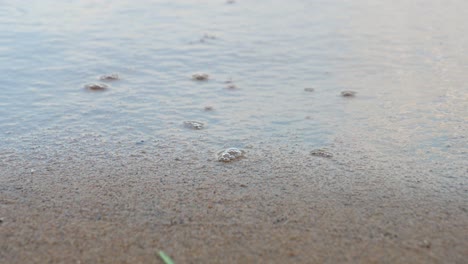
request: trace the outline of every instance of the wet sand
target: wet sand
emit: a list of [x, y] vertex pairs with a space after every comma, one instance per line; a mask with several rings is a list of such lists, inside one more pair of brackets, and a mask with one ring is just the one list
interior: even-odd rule
[[[214, 152], [180, 145], [165, 149], [154, 146], [130, 153], [97, 153], [84, 155], [80, 150], [54, 153], [39, 151], [34, 153], [4, 152], [0, 155], [0, 259], [0, 263], [162, 263], [156, 253], [163, 249], [177, 263], [464, 263], [468, 256], [468, 221], [465, 167], [452, 164], [429, 168], [410, 161], [402, 162], [371, 149], [361, 149], [355, 145], [349, 147], [335, 146], [329, 150], [335, 154], [331, 159], [314, 156], [298, 146], [267, 146], [259, 144], [246, 149], [246, 158], [230, 163], [216, 162]], [[451, 174], [452, 178], [446, 185], [439, 180]]]

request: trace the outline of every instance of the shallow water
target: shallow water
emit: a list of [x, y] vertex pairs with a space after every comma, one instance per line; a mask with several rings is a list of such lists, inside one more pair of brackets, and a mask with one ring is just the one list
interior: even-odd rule
[[[448, 1], [347, 1], [343, 0], [325, 1], [238, 1], [231, 5], [222, 0], [182, 1], [94, 1], [90, 0], [25, 2], [2, 0], [0, 9], [0, 151], [26, 153], [36, 149], [64, 152], [71, 149], [85, 153], [112, 149], [133, 150], [159, 142], [188, 145], [194, 142], [213, 153], [226, 147], [252, 148], [270, 145], [297, 146], [309, 150], [348, 143], [375, 150], [387, 157], [416, 158], [421, 163], [434, 161], [464, 165], [468, 151], [468, 35], [468, 2], [460, 0]], [[121, 80], [106, 82], [110, 89], [100, 92], [90, 92], [83, 88], [86, 84], [100, 81], [99, 76], [117, 73]], [[205, 123], [204, 130], [189, 130], [182, 125], [187, 119]], [[210, 74], [207, 81], [193, 81], [191, 75], [198, 72]], [[339, 96], [342, 90], [357, 91], [356, 97], [346, 98]], [[229, 79], [237, 89], [227, 89]], [[213, 111], [204, 111], [207, 106], [213, 107]], [[303, 88], [314, 88], [312, 93]]]

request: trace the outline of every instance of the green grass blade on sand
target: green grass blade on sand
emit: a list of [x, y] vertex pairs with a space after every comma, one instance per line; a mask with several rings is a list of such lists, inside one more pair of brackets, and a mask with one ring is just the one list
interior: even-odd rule
[[165, 253], [163, 251], [159, 251], [158, 253], [161, 258], [165, 264], [174, 264], [173, 260]]

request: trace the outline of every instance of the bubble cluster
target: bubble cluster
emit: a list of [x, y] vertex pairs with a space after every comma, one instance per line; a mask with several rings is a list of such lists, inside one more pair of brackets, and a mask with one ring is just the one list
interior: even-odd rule
[[200, 122], [196, 121], [184, 121], [184, 123], [183, 123], [186, 128], [188, 128], [196, 130], [200, 130], [204, 128], [204, 124]]
[[120, 79], [118, 74], [112, 73], [114, 74], [109, 74], [100, 76], [99, 79], [102, 81], [113, 81], [118, 80]]
[[218, 153], [217, 156], [218, 161], [223, 162], [228, 162], [239, 159], [243, 157], [245, 153], [244, 151], [237, 148], [228, 148]]
[[205, 81], [209, 79], [209, 75], [205, 73], [196, 73], [192, 75], [192, 79], [194, 80], [201, 81]]
[[83, 87], [87, 90], [92, 91], [103, 91], [108, 89], [110, 87], [105, 84], [99, 83], [89, 83], [91, 84], [87, 84]]

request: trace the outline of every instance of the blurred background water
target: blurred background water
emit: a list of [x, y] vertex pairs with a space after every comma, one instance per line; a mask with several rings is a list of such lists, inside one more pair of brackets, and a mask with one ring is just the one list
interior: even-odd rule
[[[155, 0], [108, 0], [28, 1], [0, 0], [0, 152], [22, 152], [40, 148], [50, 152], [73, 148], [85, 152], [113, 146], [117, 149], [134, 148], [139, 143], [163, 142], [178, 144], [197, 142], [202, 148], [217, 149], [228, 146], [274, 145], [297, 146], [313, 149], [345, 141], [360, 142], [391, 156], [409, 157], [420, 156], [421, 162], [435, 160], [465, 164], [468, 148], [468, 2], [461, 0], [370, 1], [360, 0], [275, 0], [239, 1], [229, 4], [222, 0], [173, 1]], [[99, 81], [99, 75], [118, 73], [122, 80], [107, 83], [111, 88], [104, 92], [89, 92], [83, 88], [85, 84]], [[206, 123], [203, 130], [189, 130], [182, 125], [187, 119]], [[211, 79], [202, 83], [190, 79], [194, 72], [208, 73]], [[358, 92], [355, 98], [344, 98], [339, 95], [344, 89]], [[226, 89], [226, 80], [232, 80], [238, 89]], [[214, 111], [204, 111], [205, 106], [212, 106]], [[315, 92], [306, 92], [303, 88], [314, 88]]]

